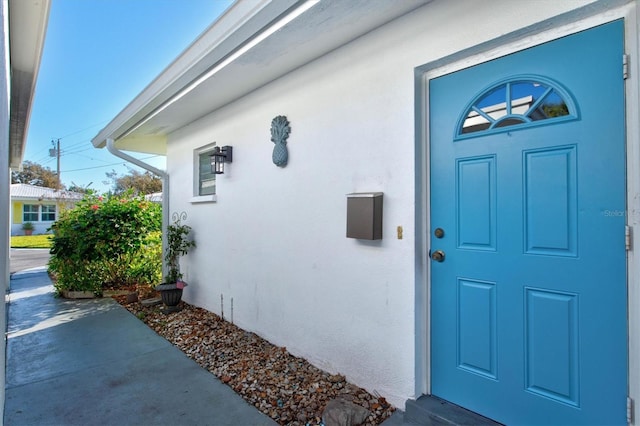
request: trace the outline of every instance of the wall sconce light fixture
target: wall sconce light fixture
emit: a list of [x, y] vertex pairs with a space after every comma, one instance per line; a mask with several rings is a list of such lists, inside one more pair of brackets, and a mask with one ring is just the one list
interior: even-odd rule
[[232, 146], [226, 146], [220, 147], [216, 146], [213, 152], [210, 157], [211, 161], [211, 167], [212, 173], [217, 174], [224, 174], [224, 163], [232, 163]]

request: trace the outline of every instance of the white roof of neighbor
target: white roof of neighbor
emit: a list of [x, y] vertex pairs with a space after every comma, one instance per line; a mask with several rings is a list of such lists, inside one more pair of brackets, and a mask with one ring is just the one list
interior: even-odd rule
[[161, 192], [156, 192], [154, 193], [148, 194], [144, 196], [146, 200], [153, 202], [161, 203], [163, 198], [163, 193]]
[[10, 190], [11, 199], [34, 200], [80, 200], [83, 198], [84, 194], [76, 192], [63, 190], [58, 190], [51, 188], [26, 184], [11, 184], [11, 192]]

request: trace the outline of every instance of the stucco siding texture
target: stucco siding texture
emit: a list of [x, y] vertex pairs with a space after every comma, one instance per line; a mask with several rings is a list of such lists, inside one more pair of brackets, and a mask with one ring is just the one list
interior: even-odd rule
[[[415, 183], [416, 106], [414, 73], [416, 68], [586, 3], [546, 1], [524, 14], [519, 3], [501, 1], [478, 7], [476, 2], [434, 2], [310, 63], [170, 135], [167, 166], [171, 181], [170, 212], [188, 212], [187, 224], [193, 228], [198, 247], [181, 262], [189, 285], [183, 296], [188, 302], [204, 307], [223, 316], [331, 372], [345, 374], [348, 380], [382, 395], [399, 408], [416, 393], [416, 355], [425, 349], [416, 347], [416, 333], [427, 333], [428, 323], [416, 329], [416, 285], [416, 271], [427, 261], [416, 256], [415, 207], [416, 193], [424, 189]], [[346, 238], [346, 193], [384, 192], [383, 240], [369, 241]], [[233, 146], [233, 161], [217, 179], [217, 202], [191, 204], [194, 191], [195, 150], [211, 143]], [[285, 168], [276, 167], [271, 160], [273, 147], [269, 131], [272, 118], [284, 114], [290, 122], [289, 163]], [[403, 227], [403, 239], [397, 238], [397, 226]]]
[[[6, 129], [0, 136], [0, 145], [1, 149], [0, 156], [0, 186], [0, 218], [4, 218], [0, 231], [0, 289], [4, 294], [9, 288], [9, 250], [10, 194], [9, 187], [10, 181], [9, 177], [10, 149], [9, 133]], [[7, 24], [8, 14], [6, 4], [3, 0], [0, 4], [0, 128], [9, 129], [10, 125], [9, 100], [10, 74], [8, 45], [9, 29]], [[0, 329], [6, 330], [6, 305], [4, 302], [0, 308]], [[0, 377], [0, 402], [5, 400], [5, 373], [3, 368]], [[6, 340], [3, 338], [0, 344], [0, 365], [4, 366], [6, 358]], [[4, 402], [0, 407], [0, 419], [4, 414]]]

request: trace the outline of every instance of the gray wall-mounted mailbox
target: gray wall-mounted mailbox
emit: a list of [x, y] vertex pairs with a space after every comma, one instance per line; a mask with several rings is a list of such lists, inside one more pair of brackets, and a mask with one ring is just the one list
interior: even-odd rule
[[383, 192], [369, 192], [367, 193], [355, 193], [347, 194], [347, 227], [346, 236], [349, 238], [372, 240], [382, 239]]

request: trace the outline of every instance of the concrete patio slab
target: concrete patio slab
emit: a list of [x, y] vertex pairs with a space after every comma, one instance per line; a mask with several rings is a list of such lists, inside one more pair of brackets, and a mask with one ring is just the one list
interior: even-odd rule
[[62, 425], [266, 425], [275, 423], [194, 362], [111, 299], [67, 300], [55, 298], [46, 270], [13, 274], [9, 299], [6, 393], [4, 425]]

